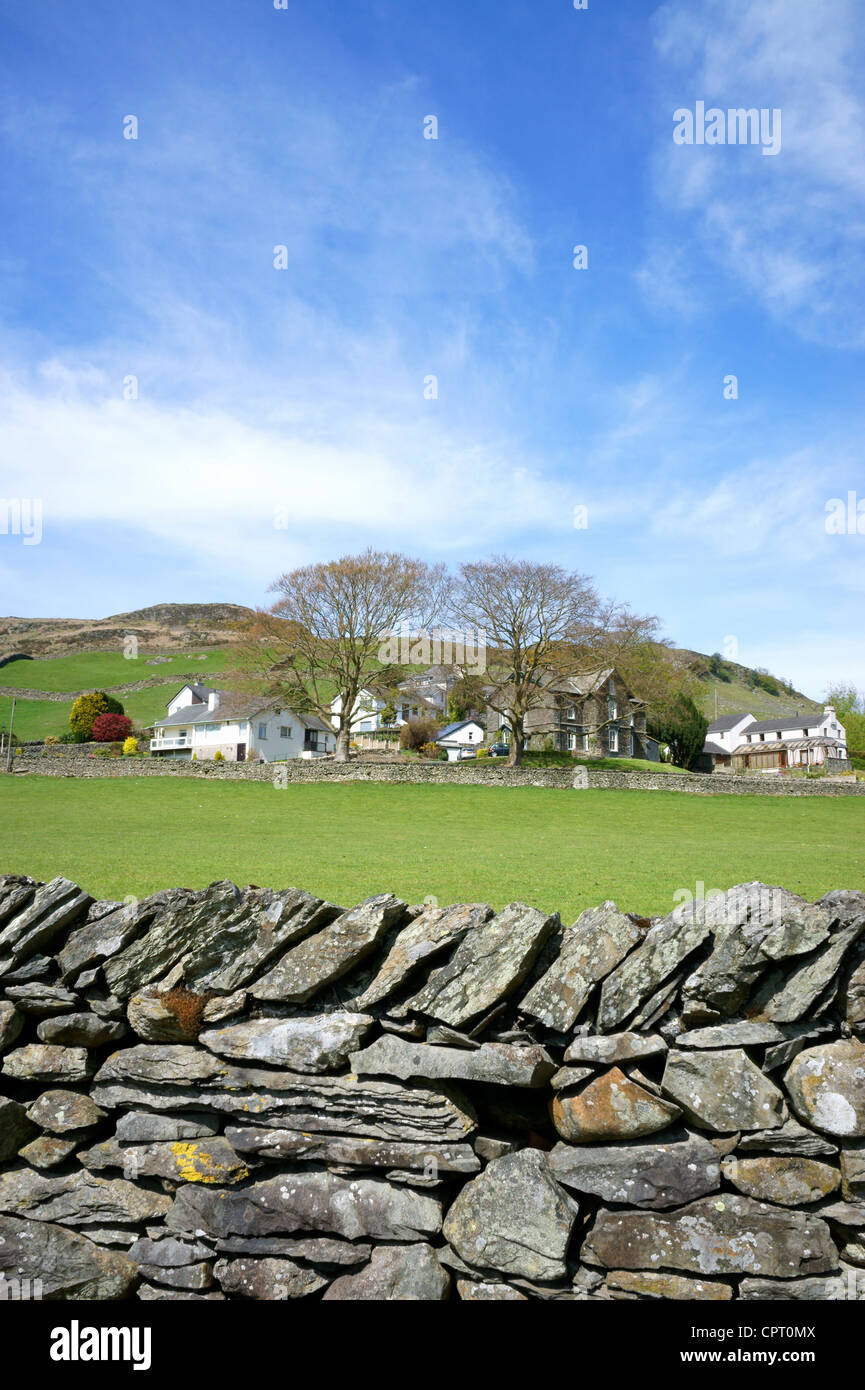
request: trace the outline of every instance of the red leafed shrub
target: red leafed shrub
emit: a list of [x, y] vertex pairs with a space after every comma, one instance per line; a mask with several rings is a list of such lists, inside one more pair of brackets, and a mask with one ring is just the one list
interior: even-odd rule
[[132, 721], [127, 715], [114, 713], [104, 713], [97, 716], [93, 723], [92, 730], [92, 740], [99, 742], [112, 742], [124, 740], [129, 734], [132, 728]]

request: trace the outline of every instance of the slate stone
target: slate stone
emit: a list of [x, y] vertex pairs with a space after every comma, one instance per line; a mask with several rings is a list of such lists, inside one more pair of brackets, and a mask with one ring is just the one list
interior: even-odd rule
[[667, 1141], [649, 1144], [638, 1141], [621, 1141], [613, 1146], [591, 1145], [575, 1146], [559, 1143], [548, 1156], [555, 1179], [570, 1189], [599, 1197], [604, 1201], [651, 1209], [663, 1209], [683, 1204], [716, 1190], [720, 1185], [720, 1159], [713, 1146], [703, 1138], [678, 1130]]
[[194, 989], [229, 994], [246, 987], [273, 965], [274, 961], [291, 947], [325, 927], [343, 914], [343, 909], [296, 888], [281, 891], [245, 889], [240, 905], [223, 938], [205, 937], [184, 955], [184, 979]]
[[196, 1292], [201, 1292], [209, 1288], [213, 1282], [212, 1264], [202, 1262], [175, 1268], [168, 1268], [156, 1265], [140, 1264], [140, 1271], [143, 1278], [174, 1288]]
[[89, 1128], [106, 1118], [106, 1112], [87, 1095], [64, 1089], [53, 1089], [43, 1093], [28, 1105], [27, 1113], [29, 1118], [42, 1129], [60, 1135]]
[[843, 985], [840, 996], [840, 1003], [847, 1023], [857, 1032], [865, 1029], [865, 959], [862, 955], [861, 948], [856, 953], [857, 957]]
[[329, 1013], [293, 1018], [261, 1017], [205, 1031], [199, 1035], [199, 1043], [218, 1055], [235, 1059], [262, 1062], [300, 1072], [320, 1073], [341, 1068], [354, 1048], [358, 1047], [374, 1022], [372, 1016], [341, 1010]]
[[558, 1134], [571, 1143], [584, 1143], [597, 1140], [635, 1138], [655, 1133], [666, 1128], [681, 1117], [681, 1108], [667, 1100], [655, 1095], [615, 1067], [589, 1082], [576, 1092], [557, 1093], [550, 1110]]
[[[218, 881], [199, 894], [177, 889], [157, 903], [157, 911], [147, 928], [104, 962], [104, 974], [111, 993], [124, 1000], [145, 986], [161, 979], [181, 960], [211, 942], [220, 942], [225, 946], [230, 938], [231, 927], [243, 910], [243, 896], [234, 884]], [[140, 907], [149, 909], [153, 900], [144, 900]]]
[[[78, 981], [81, 974], [88, 969], [99, 965], [118, 953], [139, 934], [155, 914], [161, 894], [152, 898], [121, 905], [106, 913], [93, 913], [97, 905], [93, 904], [84, 924], [70, 932], [56, 958], [64, 981]], [[189, 896], [181, 891], [176, 895], [181, 902], [185, 902]]]
[[237, 1128], [228, 1126], [224, 1137], [238, 1153], [250, 1153], [263, 1160], [317, 1163], [342, 1166], [356, 1166], [426, 1172], [436, 1176], [440, 1174], [474, 1174], [480, 1170], [481, 1163], [470, 1144], [458, 1144], [439, 1146], [303, 1133], [295, 1131], [257, 1127]]
[[656, 1034], [625, 1033], [578, 1037], [569, 1046], [564, 1055], [565, 1063], [586, 1063], [604, 1065], [642, 1059], [664, 1053], [668, 1050], [666, 1041]]
[[20, 1033], [24, 1023], [24, 1017], [10, 1000], [0, 1000], [0, 1053], [9, 1049]]
[[714, 928], [713, 948], [710, 955], [685, 982], [681, 991], [685, 1016], [701, 1015], [726, 1019], [743, 1007], [756, 983], [772, 964], [811, 952], [828, 939], [832, 919], [828, 912], [783, 889], [757, 883], [736, 886], [723, 894], [710, 897], [705, 904], [705, 915]]
[[[837, 1275], [790, 1280], [750, 1278], [743, 1279], [739, 1286], [738, 1297], [747, 1301], [831, 1301], [846, 1300], [850, 1298], [850, 1283], [842, 1271]], [[854, 1298], [861, 1298], [862, 1294], [856, 1294], [854, 1285]]]
[[165, 1221], [170, 1231], [190, 1231], [217, 1236], [261, 1236], [305, 1230], [332, 1233], [351, 1240], [369, 1236], [385, 1240], [414, 1241], [436, 1235], [442, 1227], [442, 1204], [436, 1198], [376, 1179], [356, 1178], [348, 1180], [326, 1172], [292, 1173], [237, 1189], [221, 1189], [190, 1184], [180, 1187]]
[[203, 1293], [169, 1289], [162, 1286], [140, 1283], [136, 1296], [139, 1300], [146, 1301], [226, 1301], [224, 1293], [211, 1290]]
[[507, 1284], [476, 1281], [465, 1279], [458, 1279], [457, 1284], [458, 1297], [463, 1301], [528, 1301], [527, 1295]]
[[137, 1266], [124, 1254], [102, 1248], [83, 1236], [46, 1221], [35, 1221], [0, 1215], [0, 1274], [4, 1279], [40, 1280], [43, 1299], [68, 1300], [118, 1300], [130, 1296], [139, 1277]]
[[576, 1087], [579, 1083], [596, 1075], [595, 1068], [588, 1066], [567, 1066], [559, 1069], [550, 1080], [550, 1087], [555, 1091], [570, 1089]]
[[67, 1047], [101, 1047], [117, 1041], [125, 1035], [127, 1029], [123, 1023], [101, 1019], [97, 1014], [90, 1012], [79, 1012], [45, 1019], [37, 1026], [37, 1036], [42, 1043]]
[[61, 1165], [74, 1154], [79, 1141], [74, 1139], [65, 1139], [52, 1135], [42, 1135], [18, 1149], [19, 1157], [35, 1168], [49, 1170]]
[[247, 1178], [248, 1170], [226, 1139], [220, 1136], [210, 1136], [200, 1140], [157, 1141], [148, 1144], [124, 1145], [113, 1138], [78, 1154], [79, 1161], [89, 1170], [120, 1168], [130, 1177], [156, 1177], [178, 1182], [220, 1184], [232, 1184]]
[[7, 984], [5, 990], [8, 997], [17, 1007], [21, 1013], [40, 1017], [61, 1014], [77, 1008], [81, 1004], [77, 994], [60, 985], [52, 984], [43, 979], [15, 985]]
[[289, 1258], [254, 1258], [220, 1259], [215, 1265], [214, 1274], [224, 1292], [234, 1297], [272, 1301], [285, 1301], [308, 1296], [326, 1285], [329, 1281], [314, 1270], [293, 1263]]
[[778, 1024], [764, 1021], [740, 1020], [681, 1032], [676, 1039], [676, 1046], [681, 1049], [718, 1049], [769, 1045], [816, 1036], [829, 1030], [829, 1026], [811, 1023], [789, 1024]]
[[358, 1075], [384, 1075], [400, 1079], [465, 1080], [517, 1087], [542, 1087], [553, 1074], [555, 1067], [547, 1052], [538, 1045], [522, 1047], [499, 1043], [485, 1043], [473, 1050], [416, 1043], [385, 1033], [362, 1051], [353, 1052], [350, 1061], [352, 1071]]
[[492, 1161], [478, 1177], [464, 1186], [449, 1209], [444, 1225], [444, 1237], [468, 1265], [536, 1279], [552, 1280], [563, 1277], [566, 1271], [565, 1256], [579, 1207], [555, 1181], [546, 1155], [531, 1147]]
[[698, 1051], [673, 1050], [668, 1055], [662, 1083], [663, 1094], [677, 1103], [690, 1121], [699, 1127], [724, 1132], [780, 1128], [786, 1117], [783, 1094], [771, 1083], [741, 1049]]
[[612, 1032], [651, 998], [687, 958], [704, 943], [711, 933], [713, 917], [706, 904], [684, 903], [650, 929], [642, 942], [603, 982], [596, 1023], [599, 1032]]
[[850, 1039], [819, 1045], [804, 1051], [795, 1058], [785, 1075], [784, 1082], [796, 1114], [806, 1124], [831, 1135], [855, 1138], [865, 1137], [865, 1043]]
[[641, 940], [641, 932], [632, 920], [618, 911], [614, 902], [608, 900], [599, 907], [584, 911], [573, 926], [563, 931], [561, 947], [556, 959], [521, 1001], [520, 1011], [553, 1031], [568, 1032], [573, 1027], [586, 1005], [592, 991]]
[[746, 1196], [784, 1206], [798, 1206], [811, 1204], [829, 1196], [839, 1187], [840, 1177], [838, 1169], [815, 1159], [796, 1156], [765, 1156], [745, 1157], [731, 1156], [723, 1160], [722, 1169], [725, 1178]]
[[838, 986], [838, 975], [846, 955], [865, 930], [865, 915], [835, 934], [826, 947], [809, 957], [793, 972], [774, 972], [752, 1001], [755, 1016], [771, 1021], [782, 1023], [815, 1017], [821, 997], [829, 986]]
[[10, 917], [0, 929], [0, 959], [9, 956], [14, 964], [22, 962], [52, 942], [62, 930], [84, 914], [92, 899], [68, 879], [57, 877], [49, 883], [39, 886], [22, 909]]
[[379, 969], [360, 995], [346, 1006], [362, 1011], [380, 1003], [396, 991], [426, 962], [430, 962], [464, 937], [470, 931], [488, 921], [493, 915], [493, 909], [485, 904], [460, 904], [445, 908], [427, 908], [399, 932]]
[[544, 943], [558, 925], [558, 916], [548, 916], [521, 903], [512, 903], [490, 920], [473, 928], [463, 939], [450, 961], [432, 973], [426, 985], [403, 1006], [403, 1011], [417, 1013], [456, 1028], [460, 1028], [483, 1015], [510, 997], [528, 975]]
[[759, 1131], [741, 1136], [738, 1148], [744, 1152], [765, 1150], [771, 1153], [798, 1155], [806, 1157], [834, 1156], [838, 1151], [837, 1146], [811, 1130], [801, 1125], [791, 1117], [779, 1129]]
[[199, 1110], [203, 1103], [214, 1110], [302, 1131], [435, 1143], [465, 1139], [476, 1127], [476, 1118], [469, 1102], [442, 1084], [410, 1085], [327, 1076], [315, 1077], [294, 1073], [235, 1067], [198, 1048], [182, 1046], [155, 1047], [142, 1044], [113, 1053], [97, 1074], [91, 1092], [93, 1099], [108, 1106], [144, 1106], [157, 1110]]
[[358, 1273], [344, 1275], [334, 1281], [324, 1294], [324, 1301], [443, 1301], [448, 1297], [451, 1281], [450, 1275], [440, 1264], [432, 1247], [424, 1243], [400, 1246], [379, 1246], [374, 1250], [369, 1264]]
[[865, 1146], [859, 1145], [854, 1147], [846, 1147], [841, 1151], [840, 1162], [843, 1195], [845, 1200], [853, 1202], [865, 1199]]
[[140, 1111], [118, 1115], [115, 1137], [119, 1143], [136, 1144], [206, 1138], [217, 1133], [220, 1126], [220, 1118], [201, 1112], [182, 1115], [156, 1114]]
[[582, 1246], [581, 1257], [585, 1262], [613, 1269], [663, 1269], [709, 1275], [750, 1275], [789, 1279], [799, 1276], [834, 1272], [838, 1266], [838, 1255], [826, 1223], [816, 1215], [769, 1206], [741, 1196], [726, 1194], [705, 1197], [669, 1213], [601, 1209]]
[[326, 1268], [349, 1267], [364, 1264], [369, 1260], [373, 1247], [369, 1244], [361, 1242], [356, 1243], [327, 1237], [235, 1237], [217, 1240], [216, 1246], [219, 1253], [232, 1255], [267, 1256], [284, 1256], [304, 1264], [312, 1264]]
[[406, 905], [391, 894], [383, 894], [369, 899], [342, 915], [289, 950], [250, 990], [254, 998], [267, 1001], [303, 1003], [324, 987], [338, 980], [367, 957], [384, 935], [406, 915]]
[[603, 1285], [615, 1295], [619, 1292], [645, 1299], [727, 1301], [732, 1300], [733, 1290], [731, 1285], [720, 1281], [699, 1279], [653, 1271], [620, 1270], [609, 1273]]
[[140, 990], [130, 996], [126, 1008], [126, 1012], [129, 1026], [136, 1035], [145, 1041], [154, 1043], [189, 1042], [189, 1030], [174, 1011], [166, 1007], [162, 1000], [160, 988]]
[[36, 1133], [36, 1127], [31, 1121], [23, 1105], [13, 1099], [0, 1095], [0, 1163], [13, 1159], [21, 1146], [27, 1143]]
[[96, 1178], [85, 1172], [70, 1175], [46, 1177], [28, 1167], [0, 1173], [0, 1211], [27, 1217], [38, 1222], [59, 1222], [73, 1226], [111, 1222], [137, 1222], [151, 1220], [164, 1215], [171, 1206], [171, 1199], [149, 1191], [123, 1179], [108, 1180]]
[[6, 1054], [3, 1059], [2, 1070], [3, 1074], [18, 1080], [38, 1082], [82, 1082], [90, 1076], [93, 1068], [86, 1049], [78, 1047], [72, 1048], [39, 1044], [29, 1044]]
[[184, 1242], [172, 1237], [160, 1240], [144, 1239], [136, 1240], [129, 1250], [129, 1256], [138, 1263], [163, 1268], [177, 1268], [208, 1260], [211, 1256], [211, 1251], [202, 1244]]

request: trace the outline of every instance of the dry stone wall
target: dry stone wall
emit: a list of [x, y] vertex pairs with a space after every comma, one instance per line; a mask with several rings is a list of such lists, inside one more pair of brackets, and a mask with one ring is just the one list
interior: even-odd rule
[[286, 763], [217, 763], [210, 761], [185, 761], [156, 757], [125, 758], [85, 755], [69, 746], [60, 748], [25, 747], [15, 759], [15, 771], [90, 778], [136, 776], [211, 777], [219, 780], [272, 782], [282, 785], [317, 782], [376, 782], [497, 786], [536, 786], [566, 789], [676, 791], [705, 795], [732, 794], [798, 796], [865, 796], [865, 783], [851, 778], [796, 778], [767, 774], [744, 775], [652, 772], [595, 768], [590, 765], [510, 768], [497, 759], [463, 763], [358, 761], [343, 765], [330, 760], [291, 760]]
[[813, 905], [780, 888], [748, 883], [651, 921], [603, 902], [570, 925], [522, 903], [411, 907], [386, 892], [347, 910], [295, 888], [278, 891], [219, 882], [200, 892], [177, 888], [121, 903], [98, 901], [62, 876], [45, 885], [11, 874], [0, 878], [0, 1287], [5, 1298], [35, 1289], [45, 1299], [242, 1300], [835, 1300], [865, 1297], [865, 893], [835, 890]]

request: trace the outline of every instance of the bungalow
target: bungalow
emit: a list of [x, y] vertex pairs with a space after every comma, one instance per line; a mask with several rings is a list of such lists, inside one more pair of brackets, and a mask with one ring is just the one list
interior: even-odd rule
[[474, 751], [483, 745], [485, 734], [485, 727], [481, 719], [471, 719], [453, 723], [443, 728], [434, 741], [447, 752], [449, 761], [457, 761], [467, 752]]
[[314, 714], [299, 714], [259, 697], [248, 698], [195, 683], [183, 686], [168, 704], [166, 715], [154, 720], [154, 736], [150, 742], [150, 754], [188, 760], [213, 760], [218, 752], [228, 761], [279, 761], [296, 757], [312, 758], [332, 752], [336, 742], [334, 732]]
[[[633, 694], [618, 671], [609, 668], [577, 677], [561, 677], [549, 672], [542, 678], [538, 701], [525, 717], [525, 749], [569, 752], [575, 756], [632, 757], [658, 761], [658, 743], [646, 734], [646, 703]], [[487, 732], [491, 741], [509, 742], [510, 736], [507, 717], [489, 708], [487, 714]]]

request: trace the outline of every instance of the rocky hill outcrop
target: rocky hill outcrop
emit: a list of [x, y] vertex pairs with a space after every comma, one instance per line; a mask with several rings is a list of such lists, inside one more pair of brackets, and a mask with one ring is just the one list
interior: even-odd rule
[[571, 924], [518, 902], [497, 913], [484, 904], [412, 907], [385, 893], [347, 910], [296, 888], [274, 891], [219, 882], [200, 892], [177, 888], [120, 903], [97, 901], [62, 876], [45, 885], [13, 874], [0, 878], [0, 1265], [8, 1296], [34, 1288], [48, 1299], [385, 1300], [835, 1299], [865, 1297], [865, 893], [836, 890], [813, 905], [780, 888], [751, 883], [681, 906], [661, 921], [635, 917], [606, 902]]

